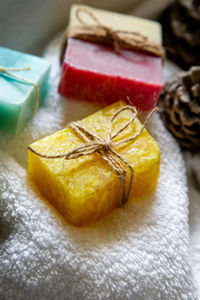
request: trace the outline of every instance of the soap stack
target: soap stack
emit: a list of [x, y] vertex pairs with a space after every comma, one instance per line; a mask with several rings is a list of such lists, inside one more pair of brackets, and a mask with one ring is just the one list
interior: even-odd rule
[[[159, 174], [160, 158], [160, 150], [156, 142], [146, 130], [145, 126], [153, 111], [163, 85], [162, 74], [162, 63], [161, 30], [160, 25], [156, 22], [90, 8], [85, 6], [73, 5], [71, 9], [69, 26], [65, 35], [61, 77], [58, 90], [61, 95], [71, 101], [78, 100], [88, 101], [101, 104], [104, 108], [98, 112], [80, 121], [73, 122], [66, 128], [62, 130], [33, 143], [28, 148], [28, 170], [29, 176], [39, 190], [70, 224], [77, 226], [88, 226], [98, 221], [126, 202], [151, 193], [155, 190]], [[0, 65], [6, 67], [7, 72], [0, 73], [0, 88], [4, 89], [3, 100], [0, 112], [3, 116], [0, 127], [13, 134], [18, 134], [35, 110], [37, 104], [42, 102], [48, 87], [48, 81], [49, 67], [48, 63], [39, 58], [2, 48], [0, 51], [5, 55], [0, 57]], [[139, 121], [137, 117], [141, 111], [150, 112], [144, 124]], [[19, 73], [22, 78], [17, 77]]]
[[[156, 104], [163, 85], [162, 70], [162, 58], [154, 56], [144, 52], [124, 49], [120, 49], [120, 53], [116, 53], [114, 47], [110, 47], [102, 43], [93, 43], [84, 40], [69, 38], [67, 42], [67, 47], [64, 58], [62, 75], [59, 87], [59, 92], [65, 97], [70, 98], [81, 99], [102, 104], [110, 104], [120, 99], [126, 101], [128, 98], [128, 103], [143, 111], [151, 110]], [[69, 28], [77, 27], [81, 24], [75, 13], [79, 10], [79, 14], [84, 23], [93, 26], [97, 25], [95, 19], [101, 24], [107, 28], [112, 28], [114, 31], [139, 33], [147, 37], [150, 42], [161, 44], [161, 26], [156, 22], [111, 12], [104, 11], [76, 5], [73, 5], [71, 10]], [[136, 39], [140, 38], [136, 35]]]

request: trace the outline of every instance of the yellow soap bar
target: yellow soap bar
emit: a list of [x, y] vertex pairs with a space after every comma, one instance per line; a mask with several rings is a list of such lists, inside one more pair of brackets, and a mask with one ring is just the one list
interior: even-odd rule
[[[119, 206], [121, 185], [118, 177], [106, 161], [97, 153], [68, 160], [61, 158], [52, 159], [42, 158], [29, 150], [28, 157], [28, 169], [30, 177], [35, 183], [41, 192], [57, 209], [66, 219], [70, 223], [77, 226], [83, 226], [92, 224], [107, 215]], [[137, 197], [147, 195], [154, 191], [158, 179], [160, 163], [160, 149], [156, 142], [145, 128], [135, 140], [115, 146], [115, 150], [134, 168], [134, 179], [129, 201], [133, 201]], [[67, 153], [85, 143], [71, 127], [63, 129], [32, 144], [31, 148], [43, 155], [55, 155]], [[101, 110], [80, 121], [90, 132], [95, 134], [105, 140], [109, 129], [111, 119], [114, 113], [126, 104], [121, 102], [117, 102]], [[127, 128], [114, 139], [114, 142], [133, 136], [142, 126], [139, 120], [135, 119]], [[112, 132], [115, 133], [130, 119], [132, 115], [130, 111], [123, 111], [118, 116], [113, 124]], [[127, 188], [130, 181], [130, 171], [128, 167], [125, 167], [127, 174]]]
[[[76, 10], [79, 8], [87, 9], [92, 12], [103, 25], [110, 27], [114, 30], [121, 30], [138, 32], [148, 37], [150, 41], [155, 43], [162, 44], [162, 32], [160, 23], [158, 22], [128, 15], [98, 9], [92, 8], [87, 6], [74, 4], [71, 8], [70, 12], [70, 16], [69, 25], [72, 26], [81, 25], [75, 14]], [[95, 25], [94, 20], [87, 14], [83, 12], [81, 16], [83, 17], [85, 22], [89, 24]]]

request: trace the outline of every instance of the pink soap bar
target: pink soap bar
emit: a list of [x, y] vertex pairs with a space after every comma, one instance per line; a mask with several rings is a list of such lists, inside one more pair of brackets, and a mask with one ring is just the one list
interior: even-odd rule
[[162, 59], [151, 55], [123, 49], [120, 54], [117, 54], [112, 47], [71, 38], [69, 38], [66, 50], [62, 74], [58, 90], [60, 94], [65, 97], [84, 100], [104, 104], [110, 104], [118, 100], [129, 101], [129, 104], [135, 105], [139, 110], [146, 111], [152, 109], [156, 104], [161, 90], [163, 86], [162, 69]]

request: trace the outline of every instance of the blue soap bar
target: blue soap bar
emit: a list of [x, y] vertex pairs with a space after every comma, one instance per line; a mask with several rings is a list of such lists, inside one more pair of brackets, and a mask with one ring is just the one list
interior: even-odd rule
[[[33, 114], [36, 102], [36, 90], [34, 86], [14, 78], [4, 73], [0, 72], [0, 129], [11, 134], [15, 135], [19, 133], [24, 127], [27, 122]], [[38, 85], [39, 91], [39, 103], [40, 105], [43, 101], [48, 89], [48, 79], [50, 71], [50, 64], [42, 58], [35, 56], [0, 47], [0, 66], [7, 68], [17, 68], [30, 67], [30, 70], [22, 71], [10, 71], [10, 73], [16, 75], [33, 82]]]

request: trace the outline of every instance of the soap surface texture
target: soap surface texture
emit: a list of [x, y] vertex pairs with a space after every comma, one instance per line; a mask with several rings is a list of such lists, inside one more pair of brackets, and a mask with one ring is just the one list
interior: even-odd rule
[[[15, 79], [10, 76], [0, 72], [0, 130], [7, 132], [13, 135], [17, 134], [23, 129], [27, 122], [32, 116], [34, 111], [36, 99], [36, 92], [34, 86], [26, 83], [17, 79]], [[27, 54], [12, 50], [6, 48], [0, 47], [0, 66], [10, 68], [18, 68], [29, 67], [32, 69], [25, 71], [9, 71], [11, 73], [24, 78], [33, 82], [38, 85], [39, 89], [39, 103], [40, 105], [43, 101], [48, 89], [48, 79], [50, 68], [49, 63], [42, 58]]]
[[[137, 51], [121, 49], [120, 54], [117, 54], [112, 46], [109, 46], [98, 43], [69, 38], [68, 41], [63, 64], [63, 69], [58, 90], [65, 97], [84, 100], [104, 104], [109, 104], [119, 100], [126, 101], [128, 96], [128, 101], [139, 109], [144, 111], [151, 110], [155, 105], [158, 99], [161, 90], [163, 86], [162, 65], [162, 58], [143, 53]], [[130, 16], [88, 8], [94, 13], [103, 24], [117, 30], [130, 30], [138, 31], [147, 36], [149, 40], [161, 44], [162, 37], [159, 23]], [[69, 26], [75, 26], [79, 24], [75, 15], [75, 10], [81, 6], [73, 5], [71, 11], [70, 21]], [[91, 19], [85, 14], [83, 19], [90, 23]]]
[[[120, 196], [120, 180], [116, 174], [100, 155], [96, 153], [69, 160], [59, 158], [53, 159], [42, 158], [29, 150], [28, 157], [28, 171], [31, 179], [50, 203], [63, 215], [68, 222], [76, 226], [80, 226], [91, 225], [111, 212], [119, 206]], [[134, 168], [134, 179], [129, 201], [133, 201], [138, 197], [147, 195], [153, 192], [155, 188], [159, 174], [160, 158], [160, 149], [155, 141], [145, 129], [135, 140], [115, 147], [115, 150]], [[67, 128], [57, 132], [38, 141], [32, 144], [31, 148], [43, 155], [54, 155], [66, 153], [85, 143], [71, 128]], [[123, 105], [120, 101], [116, 103], [80, 121], [90, 132], [94, 133], [103, 139], [107, 136], [108, 130], [112, 116]], [[132, 136], [143, 126], [137, 118], [127, 129], [113, 140], [116, 141]], [[117, 132], [132, 116], [129, 111], [123, 111], [117, 118], [113, 125], [113, 132]], [[127, 188], [130, 181], [130, 170], [126, 167], [127, 173]]]

